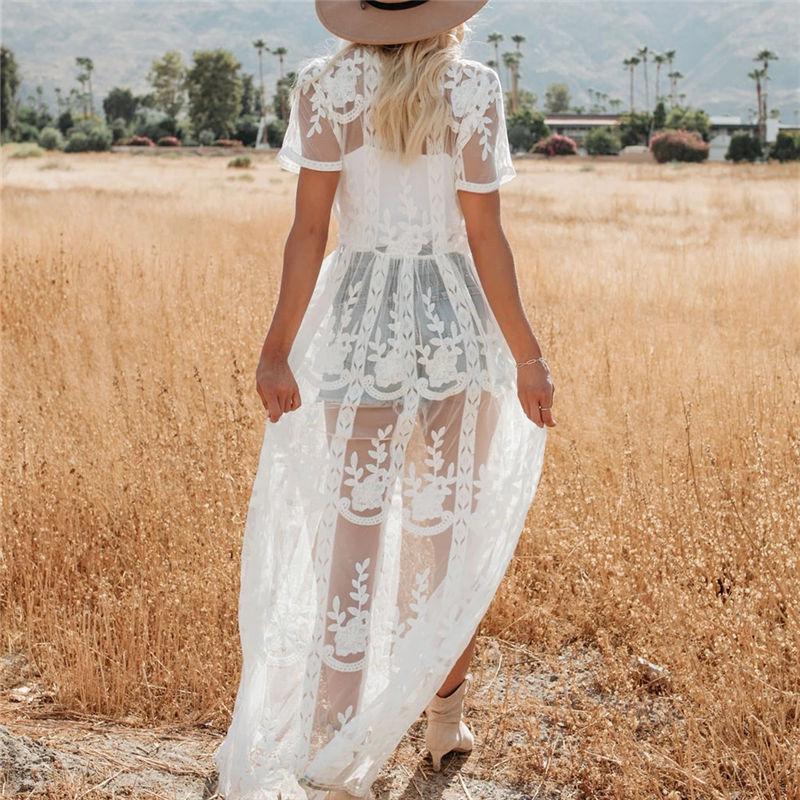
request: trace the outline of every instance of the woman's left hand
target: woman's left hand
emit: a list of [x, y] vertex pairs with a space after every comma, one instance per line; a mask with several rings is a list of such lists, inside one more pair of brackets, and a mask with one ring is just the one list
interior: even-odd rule
[[271, 422], [277, 422], [284, 413], [296, 410], [301, 404], [299, 389], [288, 362], [285, 358], [272, 357], [262, 353], [257, 370], [256, 378], [257, 390]]

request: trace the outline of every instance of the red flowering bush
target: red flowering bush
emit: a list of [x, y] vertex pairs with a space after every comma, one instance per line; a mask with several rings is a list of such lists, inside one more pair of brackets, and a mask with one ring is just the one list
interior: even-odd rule
[[177, 137], [171, 136], [165, 136], [158, 139], [158, 146], [165, 147], [181, 147], [181, 141]]
[[534, 145], [533, 152], [549, 156], [554, 156], [577, 155], [577, 146], [574, 140], [566, 136], [558, 134], [553, 134], [540, 140]]
[[237, 139], [218, 139], [214, 142], [214, 146], [223, 147], [239, 147], [243, 146], [242, 141]]
[[138, 136], [138, 135], [130, 138], [127, 142], [127, 146], [134, 146], [151, 147], [155, 146], [154, 142], [150, 138], [146, 136]]
[[663, 163], [671, 161], [698, 162], [706, 160], [709, 154], [709, 146], [697, 132], [684, 130], [663, 130], [653, 135], [650, 142], [650, 149], [657, 161]]

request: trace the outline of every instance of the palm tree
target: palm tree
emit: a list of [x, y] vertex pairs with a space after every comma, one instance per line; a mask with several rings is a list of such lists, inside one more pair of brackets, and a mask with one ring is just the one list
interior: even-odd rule
[[606, 113], [606, 104], [609, 99], [609, 94], [590, 88], [586, 90], [590, 100], [590, 105], [589, 109], [590, 113]]
[[512, 114], [517, 111], [518, 103], [518, 90], [519, 68], [522, 54], [514, 51], [508, 51], [503, 54], [503, 62], [507, 69], [509, 74], [510, 96], [510, 110]]
[[82, 71], [78, 74], [77, 79], [86, 93], [88, 88], [88, 110], [84, 103], [84, 112], [85, 116], [94, 115], [93, 94], [91, 77], [94, 67], [92, 59], [88, 57], [76, 57], [76, 64]]
[[764, 109], [762, 94], [762, 79], [766, 77], [766, 70], [762, 69], [756, 69], [747, 74], [749, 78], [755, 81], [757, 98], [757, 112], [756, 116], [757, 122], [757, 127], [759, 139], [763, 140], [763, 107]]
[[515, 43], [517, 52], [520, 52], [520, 45], [526, 41], [526, 37], [520, 34], [516, 34], [511, 36], [511, 40]]
[[271, 51], [272, 54], [278, 57], [279, 63], [279, 74], [281, 81], [284, 77], [284, 58], [287, 54], [287, 50], [284, 46], [279, 46]]
[[655, 93], [655, 100], [657, 104], [660, 99], [660, 72], [663, 64], [667, 63], [668, 59], [666, 54], [655, 54], [653, 59], [656, 66]]
[[622, 105], [622, 101], [618, 98], [612, 98], [609, 102], [610, 106], [614, 112], [618, 112], [618, 110]]
[[[664, 55], [666, 59], [667, 64], [671, 72], [672, 71], [672, 67], [676, 54], [676, 50], [673, 49], [665, 51]], [[671, 104], [674, 104], [673, 100], [671, 94]]]
[[67, 102], [67, 110], [71, 113], [80, 106], [78, 105], [84, 103], [84, 95], [73, 86], [70, 90]]
[[493, 60], [495, 59], [491, 59], [486, 62], [487, 66], [495, 70], [497, 70], [499, 66], [497, 61]]
[[487, 42], [494, 47], [495, 53], [495, 62], [499, 65], [501, 61], [499, 53], [499, 46], [500, 42], [502, 42], [504, 38], [502, 34], [498, 32], [492, 32], [487, 37]]
[[668, 76], [671, 82], [670, 87], [670, 102], [672, 106], [676, 105], [677, 81], [683, 78], [683, 74], [679, 71], [675, 70], [670, 72]]
[[[284, 58], [287, 54], [287, 49], [280, 45], [269, 52], [278, 57], [279, 63], [279, 81], [283, 81], [284, 77]], [[287, 120], [286, 97], [286, 92], [280, 91], [279, 87], [279, 91], [281, 110], [281, 119]]]
[[645, 110], [650, 111], [648, 74], [647, 71], [648, 55], [649, 51], [647, 46], [643, 46], [638, 49], [636, 54], [641, 60], [644, 70], [645, 92]]
[[261, 111], [262, 117], [265, 112], [265, 95], [263, 69], [263, 54], [265, 51], [270, 52], [266, 44], [263, 39], [259, 38], [252, 43], [257, 52], [259, 66], [260, 88], [260, 97]]
[[634, 110], [634, 72], [636, 67], [640, 62], [640, 58], [633, 56], [623, 60], [623, 65], [625, 69], [629, 70], [630, 78], [630, 102], [629, 109], [632, 114]]
[[[763, 78], [761, 99], [762, 105], [762, 109], [760, 113], [760, 128], [766, 126], [767, 112], [767, 100], [766, 83], [769, 79], [768, 72], [770, 61], [777, 60], [778, 56], [772, 51], [766, 49], [760, 51], [754, 59], [756, 61], [762, 63]], [[766, 137], [765, 136], [766, 131], [764, 129], [762, 139]]]

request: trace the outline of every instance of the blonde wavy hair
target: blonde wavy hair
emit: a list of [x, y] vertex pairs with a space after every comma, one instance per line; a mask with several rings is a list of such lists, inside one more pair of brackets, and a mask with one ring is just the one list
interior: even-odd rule
[[427, 140], [434, 142], [441, 141], [453, 120], [451, 107], [441, 90], [441, 82], [448, 67], [461, 56], [464, 41], [469, 29], [465, 23], [445, 32], [416, 42], [387, 45], [376, 45], [349, 43], [329, 58], [325, 69], [332, 68], [339, 60], [358, 48], [370, 50], [378, 55], [381, 65], [381, 79], [372, 109], [372, 125], [378, 142], [383, 149], [397, 153], [401, 160], [406, 161], [424, 152]]

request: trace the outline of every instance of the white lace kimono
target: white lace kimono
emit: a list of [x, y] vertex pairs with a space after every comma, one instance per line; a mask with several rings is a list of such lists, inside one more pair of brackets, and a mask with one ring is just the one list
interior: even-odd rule
[[452, 130], [408, 166], [376, 147], [369, 111], [381, 75], [376, 55], [359, 48], [326, 73], [321, 58], [304, 68], [279, 162], [296, 173], [301, 168], [341, 172], [335, 204], [341, 234], [336, 249], [328, 255], [288, 360], [301, 388], [302, 406], [266, 428], [243, 541], [239, 614], [243, 669], [230, 730], [214, 757], [220, 773], [219, 791], [229, 800], [317, 800], [333, 787], [364, 796], [387, 758], [442, 683], [486, 611], [511, 558], [541, 473], [546, 434], [525, 417], [516, 396], [514, 361], [482, 290], [468, 246], [456, 190], [488, 193], [513, 177], [498, 74], [476, 61], [460, 60], [448, 70], [442, 89], [453, 108]]

